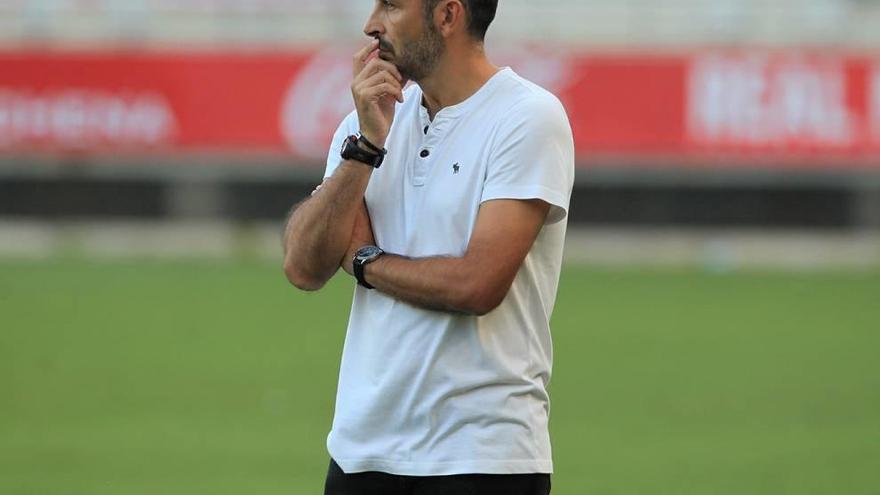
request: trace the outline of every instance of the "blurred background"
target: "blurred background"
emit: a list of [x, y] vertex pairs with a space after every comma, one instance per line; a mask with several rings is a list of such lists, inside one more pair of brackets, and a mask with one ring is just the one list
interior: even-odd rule
[[[327, 460], [323, 443], [329, 424], [352, 283], [339, 277], [319, 294], [300, 294], [285, 284], [280, 268], [280, 231], [285, 213], [320, 181], [332, 132], [351, 108], [349, 57], [365, 39], [361, 31], [373, 2], [328, 0], [0, 0], [0, 494], [221, 493], [320, 493]], [[874, 0], [568, 0], [548, 1], [502, 0], [485, 46], [492, 59], [558, 94], [568, 111], [577, 147], [577, 171], [561, 290], [553, 325], [556, 353], [553, 424], [557, 468], [553, 493], [793, 493], [876, 494], [880, 481], [880, 372], [876, 363], [880, 308], [880, 2]]]
[[[572, 204], [572, 258], [601, 263], [711, 264], [721, 270], [746, 264], [808, 268], [819, 266], [876, 266], [880, 261], [880, 61], [880, 3], [870, 0], [712, 0], [657, 2], [556, 1], [539, 4], [515, 0], [503, 2], [486, 44], [492, 58], [557, 93], [569, 110], [578, 152], [577, 186]], [[350, 108], [348, 56], [364, 39], [361, 29], [373, 2], [282, 0], [4, 0], [0, 7], [0, 253], [39, 255], [69, 249], [118, 255], [194, 254], [223, 257], [243, 243], [272, 257], [277, 254], [277, 224], [288, 207], [319, 181], [331, 133]]]

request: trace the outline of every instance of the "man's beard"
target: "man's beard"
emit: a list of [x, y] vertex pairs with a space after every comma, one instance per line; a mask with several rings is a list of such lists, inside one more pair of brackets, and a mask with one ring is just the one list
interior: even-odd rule
[[397, 50], [384, 40], [380, 40], [380, 49], [391, 52], [393, 56], [393, 62], [403, 77], [408, 80], [419, 81], [427, 77], [434, 71], [445, 49], [442, 37], [433, 25], [428, 24], [421, 37], [413, 43], [401, 47]]

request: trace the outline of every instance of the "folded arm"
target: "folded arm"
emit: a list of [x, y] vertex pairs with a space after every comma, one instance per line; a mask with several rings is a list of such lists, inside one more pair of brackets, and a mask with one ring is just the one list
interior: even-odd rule
[[[506, 296], [520, 267], [544, 224], [551, 205], [541, 200], [494, 200], [483, 203], [478, 214], [476, 224], [465, 254], [460, 257], [409, 258], [388, 253], [365, 267], [365, 279], [378, 290], [414, 305], [428, 309], [478, 315], [483, 315], [498, 307]], [[358, 247], [372, 243], [372, 235], [369, 226], [369, 219], [364, 208], [360, 214], [348, 253], [342, 264], [351, 274], [351, 256]]]
[[[298, 288], [305, 290], [319, 290], [336, 272], [352, 238], [352, 232], [357, 215], [363, 208], [363, 197], [373, 169], [364, 164], [346, 160], [336, 168], [331, 178], [325, 181], [322, 187], [309, 198], [295, 207], [288, 218], [283, 237], [284, 271], [289, 281]], [[354, 55], [352, 60], [354, 80], [351, 87], [361, 134], [375, 146], [384, 147], [395, 114], [395, 102], [403, 100], [403, 78], [394, 65], [378, 57], [378, 39], [373, 39]], [[339, 149], [346, 135], [346, 121], [342, 122], [334, 137], [333, 151]], [[359, 145], [366, 151], [371, 151], [366, 147]]]
[[287, 222], [283, 238], [284, 260], [284, 272], [289, 281], [298, 288], [311, 291], [320, 289], [336, 272], [342, 258], [350, 244], [356, 216], [362, 207], [364, 194], [373, 169], [367, 165], [345, 160], [311, 197], [294, 207]]

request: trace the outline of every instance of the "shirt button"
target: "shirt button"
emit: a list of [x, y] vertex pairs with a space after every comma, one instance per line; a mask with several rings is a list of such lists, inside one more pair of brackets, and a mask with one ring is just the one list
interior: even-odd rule
[[430, 151], [428, 150], [422, 150], [420, 154], [421, 158], [426, 158], [430, 155]]

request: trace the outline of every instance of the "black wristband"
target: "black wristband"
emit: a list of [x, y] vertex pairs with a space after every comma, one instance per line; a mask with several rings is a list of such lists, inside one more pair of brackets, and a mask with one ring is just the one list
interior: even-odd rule
[[353, 263], [353, 273], [358, 282], [358, 284], [368, 289], [374, 289], [374, 286], [368, 283], [365, 279], [364, 269], [366, 265], [374, 261], [384, 254], [384, 251], [380, 248], [368, 245], [361, 248], [355, 253], [352, 263]]
[[384, 160], [385, 153], [374, 153], [358, 146], [358, 137], [353, 135], [347, 138], [343, 144], [341, 152], [341, 158], [348, 160], [354, 160], [368, 165], [375, 168], [379, 168]]
[[358, 284], [366, 288], [371, 290], [376, 288], [370, 284], [366, 281], [364, 271], [366, 265], [357, 263], [353, 264], [353, 272]]
[[363, 144], [369, 149], [374, 152], [378, 154], [385, 155], [387, 154], [387, 150], [379, 147], [375, 145], [370, 141], [360, 132], [357, 135], [358, 142]]

